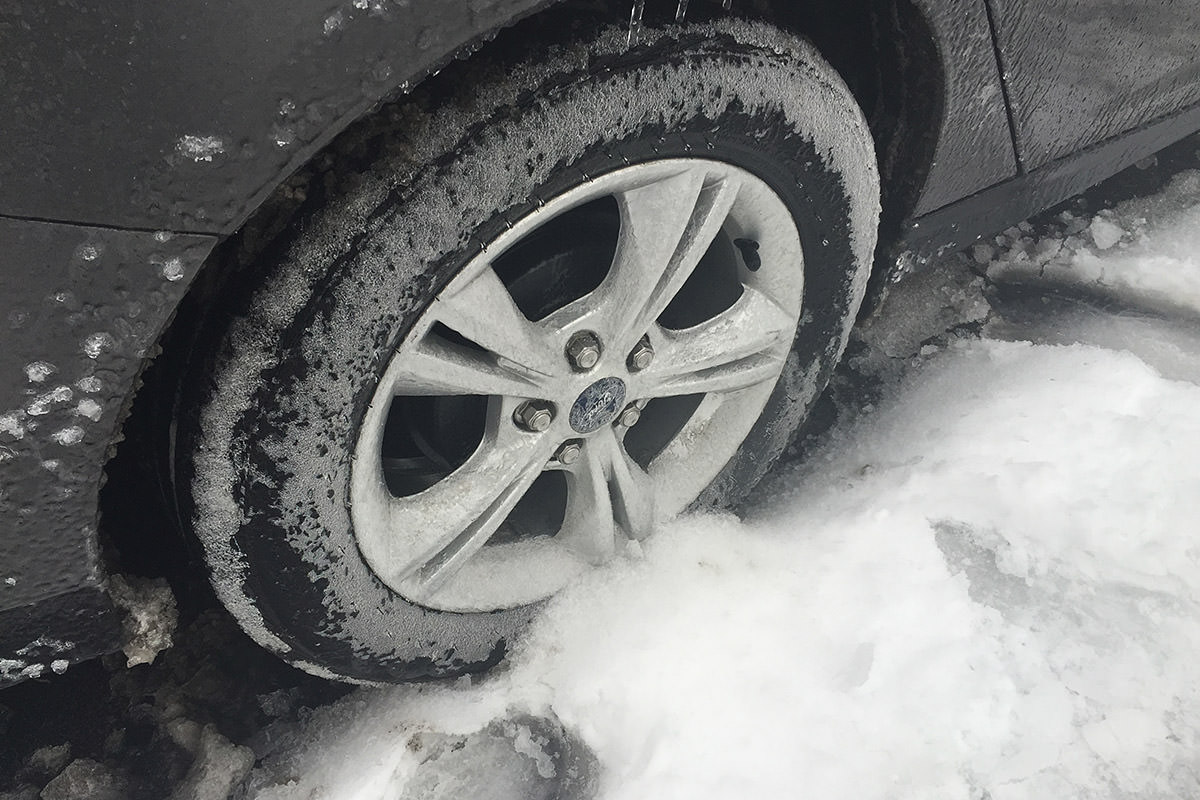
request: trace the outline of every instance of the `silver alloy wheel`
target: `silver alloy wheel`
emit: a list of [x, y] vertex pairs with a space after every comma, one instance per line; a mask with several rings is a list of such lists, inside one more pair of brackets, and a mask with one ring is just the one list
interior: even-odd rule
[[[545, 203], [491, 242], [436, 297], [398, 347], [379, 383], [359, 434], [351, 478], [351, 516], [359, 549], [378, 578], [408, 600], [441, 611], [486, 611], [530, 604], [553, 594], [587, 566], [604, 562], [694, 501], [733, 456], [763, 410], [791, 348], [801, 310], [803, 261], [798, 230], [784, 202], [759, 178], [731, 164], [705, 159], [665, 159], [622, 168], [587, 182]], [[614, 198], [621, 217], [612, 267], [595, 290], [533, 322], [522, 312], [493, 266], [496, 259], [534, 231], [568, 211], [605, 196]], [[420, 491], [397, 497], [386, 481], [383, 450], [389, 411], [395, 397], [487, 397], [481, 441], [465, 462]], [[728, 308], [695, 325], [676, 330], [659, 323], [662, 314], [717, 238], [757, 244], [757, 258], [736, 265], [741, 294]], [[523, 538], [498, 536], [513, 509], [546, 471], [565, 473], [566, 502], [556, 534]], [[630, 456], [624, 441], [648, 402], [685, 396], [698, 398], [686, 420], [644, 466]], [[582, 333], [600, 355], [578, 345]], [[439, 335], [448, 328], [459, 340]]]

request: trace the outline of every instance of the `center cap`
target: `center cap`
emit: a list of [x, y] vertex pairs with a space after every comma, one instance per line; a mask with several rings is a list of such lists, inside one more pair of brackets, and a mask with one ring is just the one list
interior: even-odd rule
[[612, 377], [599, 379], [581, 393], [570, 410], [569, 421], [571, 428], [581, 434], [589, 434], [612, 422], [618, 415], [625, 405], [626, 387], [622, 380]]

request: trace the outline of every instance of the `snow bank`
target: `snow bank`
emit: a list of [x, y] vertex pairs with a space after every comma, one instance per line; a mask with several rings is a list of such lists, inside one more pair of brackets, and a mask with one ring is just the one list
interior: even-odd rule
[[776, 479], [772, 497], [745, 522], [715, 515], [677, 521], [648, 541], [642, 558], [599, 571], [561, 596], [537, 622], [506, 670], [482, 681], [361, 692], [316, 714], [298, 744], [255, 775], [262, 797], [379, 797], [400, 792], [422, 759], [411, 743], [418, 734], [466, 735], [512, 713], [553, 714], [589, 746], [600, 764], [600, 796], [607, 799], [774, 797], [885, 798], [1180, 797], [1200, 794], [1197, 740], [1200, 694], [1194, 663], [1200, 652], [1200, 556], [1194, 521], [1200, 517], [1200, 476], [1192, 465], [1200, 444], [1200, 386], [1163, 378], [1134, 355], [1093, 348], [977, 340], [939, 351], [873, 414], [800, 469]]

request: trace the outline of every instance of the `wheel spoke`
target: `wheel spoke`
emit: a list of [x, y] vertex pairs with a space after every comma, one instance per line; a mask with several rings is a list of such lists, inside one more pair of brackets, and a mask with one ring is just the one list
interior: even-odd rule
[[414, 599], [421, 599], [433, 593], [488, 541], [543, 470], [553, 448], [553, 441], [547, 437], [508, 431], [497, 432], [490, 420], [489, 431], [477, 452], [459, 469], [422, 492], [408, 497], [391, 499], [389, 525], [393, 530], [403, 529], [407, 536], [404, 554], [395, 554], [395, 576]]
[[532, 398], [542, 396], [545, 382], [540, 374], [526, 371], [509, 361], [430, 335], [415, 346], [399, 353], [393, 362], [390, 373], [393, 379], [392, 394], [400, 396], [432, 395], [436, 396], [459, 395], [503, 396]]
[[431, 311], [435, 319], [492, 353], [503, 363], [508, 363], [527, 375], [547, 377], [560, 368], [562, 359], [545, 346], [545, 336], [520, 311], [506, 287], [490, 265], [486, 265], [476, 276], [461, 285], [439, 295]]
[[687, 280], [719, 231], [736, 199], [740, 185], [736, 178], [727, 175], [709, 183], [707, 170], [694, 168], [617, 195], [621, 216], [621, 229], [611, 271], [601, 288], [599, 315], [611, 341], [623, 353], [642, 336]]
[[787, 342], [794, 330], [794, 319], [767, 295], [752, 287], [745, 287], [742, 296], [730, 309], [697, 326], [679, 331], [659, 329], [660, 341], [653, 366], [639, 376], [638, 394], [642, 396], [662, 396], [736, 391], [776, 378], [788, 351]]
[[630, 538], [640, 540], [647, 538], [652, 531], [655, 520], [655, 495], [649, 476], [628, 454], [620, 443], [612, 435], [610, 449], [612, 456], [610, 480], [613, 502], [614, 515], [618, 523]]
[[644, 539], [651, 533], [654, 523], [654, 492], [648, 475], [625, 452], [610, 427], [597, 434], [584, 448], [585, 458], [568, 473], [568, 503], [563, 525], [556, 539], [590, 563], [602, 563], [612, 557], [616, 547], [618, 532], [631, 539]]
[[609, 560], [615, 552], [616, 534], [612, 503], [607, 480], [607, 452], [589, 442], [584, 448], [584, 457], [567, 474], [567, 506], [564, 521], [556, 540], [589, 563], [598, 564]]

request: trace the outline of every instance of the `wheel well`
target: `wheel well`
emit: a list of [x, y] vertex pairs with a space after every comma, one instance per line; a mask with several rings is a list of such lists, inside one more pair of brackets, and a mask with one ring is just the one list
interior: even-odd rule
[[[380, 117], [403, 112], [406, 103], [436, 103], [452, 93], [457, 81], [470, 80], [476, 53], [490, 53], [523, 41], [563, 41], [565, 32], [626, 21], [630, 0], [567, 0], [515, 24], [467, 58], [452, 62], [400, 101], [386, 105], [351, 126], [301, 170], [286, 180], [238, 232], [215, 249], [158, 344], [159, 355], [148, 364], [122, 432], [123, 439], [106, 468], [107, 483], [100, 493], [101, 539], [107, 561], [121, 570], [148, 575], [168, 575], [185, 602], [207, 603], [210, 592], [198, 571], [176, 510], [172, 476], [171, 427], [176, 404], [194, 352], [213, 345], [207, 331], [218, 328], [213, 317], [228, 315], [228, 303], [254, 283], [256, 257], [270, 247], [287, 222], [307, 205], [318, 203], [333, 164], [355, 166], [356, 160], [373, 157], [371, 138], [378, 133]], [[895, 234], [914, 206], [931, 160], [942, 109], [942, 76], [934, 37], [920, 12], [907, 0], [747, 0], [744, 6], [734, 0], [734, 13], [760, 18], [811, 40], [845, 80], [868, 119], [879, 156], [883, 184], [881, 242]], [[718, 0], [698, 0], [691, 3], [687, 19], [699, 21], [726, 13]], [[676, 9], [675, 2], [648, 3], [645, 22], [649, 25], [670, 23]]]
[[880, 169], [882, 193], [881, 243], [893, 237], [914, 208], [932, 162], [939, 122], [943, 113], [944, 81], [935, 37], [922, 12], [909, 0], [806, 0], [800, 4], [790, 0], [757, 0], [755, 7], [764, 18], [781, 27], [809, 38], [845, 81], [866, 115], [876, 146]]

